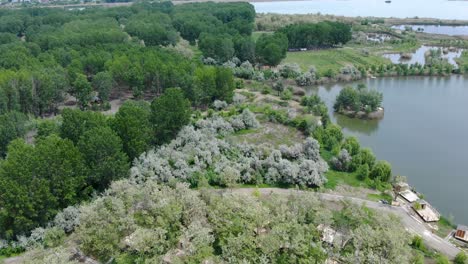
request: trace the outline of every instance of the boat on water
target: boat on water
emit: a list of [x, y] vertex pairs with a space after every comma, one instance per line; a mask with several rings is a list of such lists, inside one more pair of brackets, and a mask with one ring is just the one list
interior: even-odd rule
[[386, 0], [385, 3], [391, 3], [391, 0]]

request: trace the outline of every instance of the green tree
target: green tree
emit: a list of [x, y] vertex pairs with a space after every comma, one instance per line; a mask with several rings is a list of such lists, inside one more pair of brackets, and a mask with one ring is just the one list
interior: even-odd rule
[[73, 86], [75, 94], [81, 109], [83, 109], [87, 107], [91, 99], [92, 95], [92, 87], [90, 83], [88, 81], [85, 75], [81, 74], [77, 75], [76, 79], [73, 83]]
[[352, 156], [354, 156], [358, 154], [360, 150], [360, 146], [359, 142], [356, 137], [347, 137], [344, 142], [342, 147], [348, 151], [348, 153]]
[[112, 127], [123, 141], [123, 149], [131, 161], [136, 158], [150, 147], [152, 136], [152, 130], [150, 120], [151, 110], [150, 105], [145, 102], [126, 101], [119, 109], [112, 122]]
[[375, 180], [379, 180], [383, 182], [387, 182], [391, 180], [391, 173], [392, 173], [391, 169], [391, 165], [386, 161], [378, 161], [372, 169], [370, 173], [370, 178]]
[[174, 137], [181, 128], [189, 123], [191, 114], [191, 110], [190, 101], [185, 98], [183, 92], [178, 88], [168, 88], [162, 96], [155, 99], [151, 104], [151, 121], [154, 128], [156, 138], [155, 139], [156, 142], [161, 143], [166, 142]]
[[257, 59], [260, 62], [271, 66], [275, 66], [279, 64], [281, 60], [285, 58], [288, 47], [288, 39], [284, 34], [280, 33], [276, 33], [274, 34], [262, 34], [259, 38], [256, 43], [256, 47], [255, 51]]
[[99, 96], [101, 100], [105, 102], [109, 101], [109, 99], [110, 93], [114, 85], [114, 81], [111, 73], [109, 72], [99, 72], [93, 77], [92, 84], [93, 88], [97, 91]]
[[0, 115], [0, 157], [5, 157], [8, 144], [13, 140], [17, 138], [22, 137], [26, 134], [26, 123], [28, 119], [24, 114], [17, 112], [9, 112], [4, 114]]
[[64, 109], [62, 113], [62, 124], [60, 128], [60, 136], [71, 140], [76, 144], [82, 135], [87, 131], [93, 128], [107, 125], [107, 119], [103, 114], [95, 112], [68, 109]]
[[11, 238], [15, 235], [26, 234], [35, 227], [46, 224], [56, 214], [58, 210], [66, 207], [71, 204], [75, 204], [87, 195], [85, 180], [87, 176], [87, 171], [81, 154], [70, 140], [60, 138], [55, 135], [38, 140], [35, 146], [28, 145], [22, 140], [15, 140], [9, 145], [7, 157], [0, 168], [0, 202], [2, 206], [0, 210], [0, 233], [5, 237]]
[[234, 51], [235, 53], [233, 41], [229, 35], [215, 35], [202, 33], [199, 40], [199, 45], [198, 43], [199, 48], [203, 53], [206, 58], [210, 57], [214, 59], [219, 62], [224, 62], [230, 59], [234, 56]]
[[90, 172], [90, 176], [87, 183], [91, 184], [95, 189], [102, 191], [109, 185], [111, 181], [123, 178], [128, 174], [129, 168], [128, 158], [123, 151], [121, 139], [118, 136], [110, 127], [104, 126], [96, 127], [85, 132], [81, 137], [77, 145], [85, 160]]

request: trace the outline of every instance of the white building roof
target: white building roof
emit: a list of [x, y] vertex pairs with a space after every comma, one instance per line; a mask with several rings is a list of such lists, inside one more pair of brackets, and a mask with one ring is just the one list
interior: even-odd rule
[[415, 193], [410, 190], [406, 190], [399, 193], [405, 200], [406, 200], [411, 203], [416, 201], [420, 199], [419, 198]]

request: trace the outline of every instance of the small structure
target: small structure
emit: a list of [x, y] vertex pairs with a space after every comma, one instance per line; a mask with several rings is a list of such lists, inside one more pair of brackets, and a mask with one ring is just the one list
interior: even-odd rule
[[405, 182], [398, 182], [394, 184], [394, 188], [395, 192], [399, 193], [407, 190], [410, 190], [409, 184]]
[[454, 235], [455, 238], [463, 241], [468, 243], [468, 226], [458, 225]]
[[401, 196], [407, 201], [411, 203], [415, 202], [419, 200], [419, 197], [412, 191], [408, 189], [400, 192], [399, 193], [400, 197]]
[[424, 200], [419, 200], [415, 202], [414, 202], [412, 207], [419, 216], [426, 222], [435, 222], [439, 221], [440, 217], [440, 213], [427, 202]]

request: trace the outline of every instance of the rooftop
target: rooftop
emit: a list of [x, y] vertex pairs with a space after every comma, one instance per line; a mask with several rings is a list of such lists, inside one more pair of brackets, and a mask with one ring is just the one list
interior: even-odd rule
[[460, 230], [468, 232], [468, 226], [460, 225], [458, 225], [457, 228], [457, 230]]
[[427, 202], [423, 200], [420, 200], [416, 203], [419, 203], [421, 205], [421, 209], [416, 209], [414, 205], [413, 204], [413, 208], [416, 212], [424, 221], [429, 222], [435, 222], [440, 220], [440, 213]]
[[410, 190], [407, 190], [403, 191], [399, 193], [403, 198], [409, 202], [411, 202], [411, 203], [416, 201], [420, 199], [419, 198], [415, 193]]

